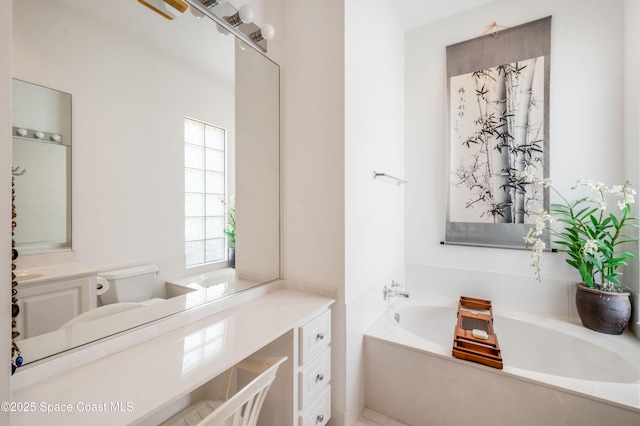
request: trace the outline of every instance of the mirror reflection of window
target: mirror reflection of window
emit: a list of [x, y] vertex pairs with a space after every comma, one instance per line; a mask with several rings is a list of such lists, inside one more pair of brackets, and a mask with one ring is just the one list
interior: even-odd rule
[[226, 260], [225, 227], [225, 207], [226, 195], [225, 184], [226, 180], [225, 163], [226, 130], [203, 122], [186, 118], [185, 123], [185, 250], [187, 267]]
[[227, 318], [206, 328], [193, 333], [185, 337], [184, 342], [184, 350], [182, 370], [182, 374], [185, 375], [195, 370], [207, 361], [220, 355], [224, 349], [227, 332]]

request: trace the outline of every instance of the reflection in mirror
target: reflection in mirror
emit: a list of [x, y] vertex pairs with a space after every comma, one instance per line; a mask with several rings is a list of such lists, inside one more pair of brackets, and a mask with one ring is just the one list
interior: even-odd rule
[[[164, 300], [121, 313], [24, 339], [19, 343], [27, 363], [127, 330], [275, 279], [280, 277], [279, 214], [279, 67], [256, 50], [219, 31], [215, 22], [188, 11], [170, 22], [134, 1], [89, 2], [82, 0], [21, 0], [13, 2], [13, 77], [73, 95], [73, 241], [73, 261], [83, 266], [87, 283], [96, 283], [96, 276], [120, 269], [146, 264], [158, 265], [151, 298]], [[234, 196], [237, 213], [237, 253], [235, 269], [229, 268], [225, 241], [214, 260], [192, 267], [186, 266], [185, 141], [185, 120], [193, 119], [226, 130], [224, 196], [227, 202]], [[44, 287], [71, 281], [62, 271], [66, 268], [39, 255], [25, 256], [21, 252], [18, 268], [31, 268], [21, 285], [23, 298], [28, 294], [27, 288]], [[91, 310], [105, 303], [92, 286]], [[62, 310], [52, 302], [51, 309]]]
[[21, 255], [33, 253], [71, 248], [71, 94], [13, 79], [13, 102], [12, 107], [14, 131], [12, 161], [14, 166], [29, 171], [14, 183], [17, 196], [14, 203], [16, 211], [20, 213], [20, 226], [13, 231], [16, 248]]

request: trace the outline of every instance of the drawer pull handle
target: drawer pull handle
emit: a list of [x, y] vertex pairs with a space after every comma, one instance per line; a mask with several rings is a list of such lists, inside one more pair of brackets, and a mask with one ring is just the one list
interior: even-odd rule
[[317, 380], [319, 381], [323, 381], [324, 379], [324, 375], [321, 373], [320, 372], [317, 376]]
[[318, 422], [322, 423], [324, 420], [324, 416], [323, 414], [319, 414], [317, 417]]
[[325, 335], [324, 333], [318, 333], [317, 335], [317, 339], [322, 340], [324, 339]]

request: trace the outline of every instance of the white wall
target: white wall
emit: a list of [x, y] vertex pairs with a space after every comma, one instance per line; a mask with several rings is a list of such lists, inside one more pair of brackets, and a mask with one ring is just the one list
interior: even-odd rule
[[382, 288], [393, 280], [404, 283], [404, 196], [406, 187], [386, 178], [373, 178], [373, 171], [382, 172], [401, 178], [405, 176], [404, 157], [404, 33], [393, 4], [387, 0], [350, 0], [345, 2], [345, 282], [347, 348], [346, 353], [346, 425], [353, 425], [364, 406], [364, 388], [363, 333], [387, 306], [382, 297]]
[[345, 254], [344, 201], [344, 22], [343, 1], [334, 2], [330, 8], [323, 2], [291, 0], [282, 0], [283, 19], [282, 34], [282, 158], [282, 274], [285, 279], [327, 286], [336, 289], [338, 294], [332, 317], [333, 423], [342, 424], [337, 418], [345, 412], [344, 355], [345, 351], [344, 258]]
[[[11, 60], [3, 59], [0, 63], [0, 153], [0, 177], [0, 222], [8, 227], [0, 232], [0, 276], [3, 277], [2, 283], [10, 283], [11, 265], [11, 237], [8, 226], [11, 220], [11, 140], [11, 89], [12, 85], [11, 74]], [[4, 284], [0, 293], [0, 341], [4, 342], [0, 354], [0, 401], [10, 401], [10, 347], [9, 343], [11, 334], [11, 311], [10, 284]], [[0, 58], [10, 58], [11, 54], [12, 32], [12, 2], [8, 0], [0, 0]], [[1, 410], [0, 415], [0, 426], [6, 426], [10, 424], [8, 412]]]
[[283, 199], [283, 275], [287, 279], [331, 286], [341, 290], [344, 282], [344, 60], [343, 13], [339, 3], [330, 9], [319, 2], [305, 2], [289, 1], [284, 3], [283, 58], [281, 76], [283, 83], [282, 107], [283, 115], [282, 151], [283, 161], [282, 179]]
[[407, 186], [406, 219], [406, 243], [407, 281], [411, 287], [427, 291], [492, 298], [496, 302], [510, 303], [519, 308], [543, 313], [572, 314], [572, 283], [580, 280], [559, 254], [545, 254], [541, 285], [534, 280], [528, 251], [509, 250], [441, 245], [444, 235], [447, 170], [447, 120], [446, 109], [445, 46], [479, 36], [490, 22], [513, 26], [552, 15], [550, 121], [550, 173], [557, 187], [568, 188], [579, 177], [601, 180], [609, 184], [622, 183], [626, 177], [624, 169], [624, 66], [623, 2], [598, 0], [534, 1], [498, 0], [467, 12], [407, 33], [407, 142], [406, 155], [407, 178], [412, 184]]
[[368, 288], [373, 282], [404, 264], [404, 222], [403, 211], [405, 186], [385, 177], [373, 178], [372, 171], [383, 172], [398, 177], [404, 177], [404, 32], [391, 3], [387, 0], [354, 0], [346, 2], [345, 49], [345, 190], [346, 275], [347, 285], [345, 298], [348, 302]]
[[402, 177], [404, 173], [404, 33], [388, 0], [349, 0], [331, 7], [315, 2], [288, 1], [284, 3], [283, 52], [282, 74], [283, 84], [283, 243], [283, 277], [290, 279], [337, 288], [338, 299], [333, 311], [333, 416], [331, 425], [353, 424], [364, 406], [362, 363], [362, 333], [384, 308], [381, 290], [385, 283], [403, 278], [404, 225], [403, 220], [404, 188], [384, 179], [374, 180], [371, 173], [375, 170]]

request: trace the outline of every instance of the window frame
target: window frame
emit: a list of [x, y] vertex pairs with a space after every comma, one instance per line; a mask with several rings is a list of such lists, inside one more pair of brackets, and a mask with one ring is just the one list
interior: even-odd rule
[[[183, 140], [184, 158], [184, 233], [185, 268], [193, 268], [228, 261], [228, 238], [224, 232], [227, 226], [228, 219], [227, 210], [228, 184], [228, 143], [229, 131], [224, 127], [190, 117], [184, 117], [184, 136]], [[202, 138], [201, 143], [194, 143], [188, 134], [189, 121], [202, 126]], [[207, 128], [222, 132], [222, 143], [217, 145], [207, 141]], [[202, 175], [201, 190], [194, 189], [189, 181], [189, 172]], [[202, 150], [199, 160], [201, 165], [195, 166], [189, 157], [188, 150], [193, 148]], [[214, 168], [207, 164], [207, 160], [213, 152], [223, 157], [216, 162], [220, 167]], [[212, 184], [215, 180], [211, 179], [211, 185], [216, 189], [207, 187], [211, 177], [222, 173], [222, 183]], [[190, 206], [189, 196], [200, 197], [199, 206]], [[190, 208], [201, 210], [202, 214], [190, 214]], [[192, 224], [200, 222], [194, 229], [189, 229], [190, 220]], [[218, 223], [211, 233], [211, 226], [217, 219]], [[214, 207], [215, 201], [220, 203], [219, 209]], [[217, 247], [209, 246], [213, 243], [222, 245]], [[201, 254], [196, 254], [194, 259], [194, 252]]]

